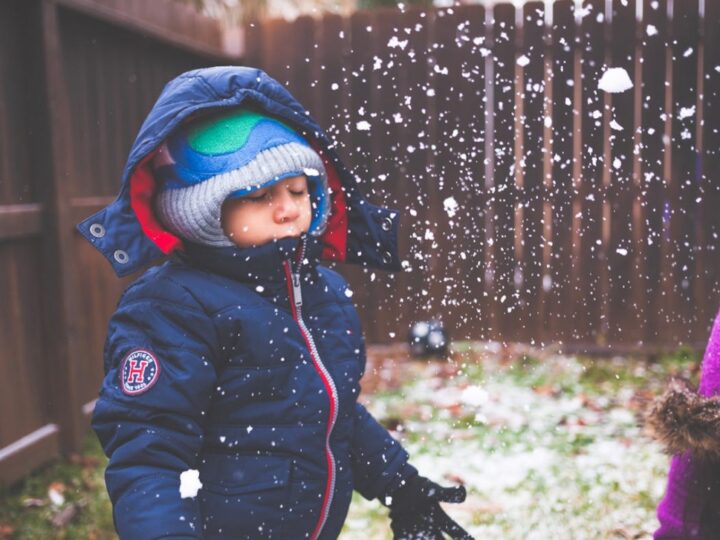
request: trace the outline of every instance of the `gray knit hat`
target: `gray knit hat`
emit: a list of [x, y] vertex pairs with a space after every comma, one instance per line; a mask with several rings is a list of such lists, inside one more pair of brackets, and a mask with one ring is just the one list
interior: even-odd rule
[[323, 161], [305, 139], [285, 124], [275, 119], [247, 109], [235, 109], [183, 126], [171, 135], [163, 144], [152, 163], [159, 186], [155, 206], [157, 216], [168, 229], [182, 238], [194, 242], [217, 247], [234, 245], [224, 232], [221, 225], [221, 207], [226, 198], [241, 197], [290, 176], [306, 175], [313, 208], [309, 233], [316, 236], [323, 232], [331, 206]]

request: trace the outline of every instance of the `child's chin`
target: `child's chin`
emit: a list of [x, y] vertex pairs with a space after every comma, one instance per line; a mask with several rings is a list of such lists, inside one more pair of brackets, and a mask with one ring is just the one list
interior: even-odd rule
[[275, 237], [274, 238], [275, 241], [291, 238], [299, 238], [300, 234], [301, 233], [288, 233], [288, 234]]

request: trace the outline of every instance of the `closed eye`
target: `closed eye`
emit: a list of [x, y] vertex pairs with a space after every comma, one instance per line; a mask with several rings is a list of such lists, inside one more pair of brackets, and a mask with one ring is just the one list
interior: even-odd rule
[[267, 192], [256, 194], [250, 194], [243, 197], [247, 200], [256, 202], [266, 200], [269, 196], [269, 192], [265, 191]]

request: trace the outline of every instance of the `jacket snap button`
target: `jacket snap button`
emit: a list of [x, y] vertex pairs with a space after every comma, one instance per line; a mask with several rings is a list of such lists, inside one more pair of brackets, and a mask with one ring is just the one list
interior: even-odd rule
[[381, 226], [384, 231], [390, 231], [392, 227], [393, 222], [391, 218], [390, 217], [386, 217], [383, 221]]
[[105, 229], [102, 225], [98, 223], [95, 223], [91, 225], [89, 229], [92, 236], [96, 238], [100, 238], [104, 236], [105, 234]]
[[114, 258], [118, 263], [123, 264], [127, 263], [129, 261], [129, 257], [127, 253], [125, 251], [121, 250], [116, 250], [114, 253]]
[[382, 259], [383, 261], [383, 263], [390, 263], [392, 259], [392, 256], [390, 252], [386, 251], [383, 255]]

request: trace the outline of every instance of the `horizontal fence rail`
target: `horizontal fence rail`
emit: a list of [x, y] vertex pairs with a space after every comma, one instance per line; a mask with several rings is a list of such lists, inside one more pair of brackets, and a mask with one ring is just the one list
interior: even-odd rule
[[[247, 56], [289, 87], [326, 129], [374, 201], [401, 209], [401, 243], [406, 271], [394, 277], [349, 268], [371, 342], [403, 339], [412, 320], [433, 317], [443, 320], [452, 337], [563, 344], [576, 350], [645, 349], [703, 343], [720, 301], [720, 2], [716, 0], [589, 0], [579, 7], [569, 0], [560, 0], [547, 11], [543, 2], [528, 2], [523, 7], [467, 5], [444, 9], [384, 10], [293, 21], [273, 20], [247, 29]], [[623, 93], [609, 93], [599, 89], [600, 78], [610, 68], [622, 68], [634, 86]]]

